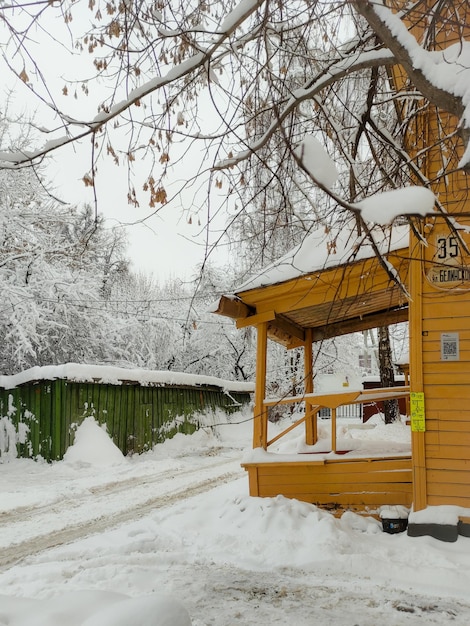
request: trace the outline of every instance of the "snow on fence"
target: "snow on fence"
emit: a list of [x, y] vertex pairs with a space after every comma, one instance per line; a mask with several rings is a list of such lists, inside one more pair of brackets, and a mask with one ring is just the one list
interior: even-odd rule
[[93, 416], [98, 423], [106, 425], [107, 431], [123, 454], [138, 453], [151, 449], [153, 445], [173, 436], [178, 432], [191, 433], [199, 427], [201, 414], [221, 409], [229, 414], [250, 401], [253, 388], [251, 383], [232, 382], [216, 378], [179, 373], [68, 364], [61, 366], [36, 367], [13, 376], [0, 376], [0, 458], [17, 457], [32, 458], [41, 457], [48, 461], [61, 459], [74, 438], [75, 429], [86, 417]]

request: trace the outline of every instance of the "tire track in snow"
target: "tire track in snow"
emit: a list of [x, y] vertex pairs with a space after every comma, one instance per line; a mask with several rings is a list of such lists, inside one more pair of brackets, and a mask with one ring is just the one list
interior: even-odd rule
[[[95, 496], [115, 494], [124, 491], [128, 491], [130, 487], [150, 486], [154, 484], [159, 484], [163, 481], [173, 480], [186, 475], [194, 474], [196, 468], [192, 467], [178, 470], [169, 470], [167, 468], [159, 472], [145, 475], [140, 477], [134, 476], [121, 480], [115, 480], [106, 483], [88, 487], [84, 487], [84, 494], [75, 494], [68, 498], [64, 498], [63, 494], [59, 495], [56, 500], [50, 501], [42, 505], [41, 504], [24, 506], [19, 506], [7, 511], [0, 512], [0, 524], [3, 526], [7, 524], [16, 523], [37, 515], [41, 513], [47, 513], [58, 510], [62, 507], [67, 506], [67, 502], [72, 502], [77, 506], [81, 500], [89, 500], [91, 493]], [[223, 466], [233, 461], [225, 459], [207, 465], [201, 466], [201, 470]]]
[[[134, 498], [130, 499], [129, 506], [119, 511], [101, 515], [51, 532], [45, 535], [38, 535], [0, 550], [0, 571], [20, 562], [27, 557], [36, 555], [49, 549], [75, 541], [125, 523], [134, 521], [156, 509], [173, 505], [180, 501], [208, 491], [219, 485], [226, 483], [243, 476], [243, 471], [239, 466], [238, 461], [229, 460], [208, 467], [185, 470], [178, 474], [178, 478], [186, 474], [192, 474], [197, 477], [189, 486], [175, 489], [171, 486], [173, 477], [164, 480], [168, 483], [166, 492], [136, 503]], [[228, 469], [232, 465], [238, 465], [237, 470], [223, 471], [219, 475], [213, 476], [216, 467], [223, 470], [225, 465]], [[138, 479], [134, 479], [128, 487], [127, 492], [133, 492], [141, 483]], [[209, 471], [212, 475], [208, 478], [201, 480], [196, 479], [205, 470]], [[88, 502], [93, 502], [93, 494], [89, 494]], [[127, 490], [122, 489], [113, 491], [123, 492]], [[148, 476], [142, 481], [147, 483]], [[123, 497], [121, 501], [125, 502], [127, 498]], [[55, 517], [57, 512], [49, 515]]]

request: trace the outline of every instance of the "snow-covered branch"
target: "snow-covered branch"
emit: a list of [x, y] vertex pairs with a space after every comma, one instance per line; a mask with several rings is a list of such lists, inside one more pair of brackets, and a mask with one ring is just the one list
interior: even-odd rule
[[[108, 110], [103, 110], [92, 119], [88, 121], [76, 119], [61, 112], [57, 111], [62, 120], [67, 123], [67, 134], [63, 136], [50, 141], [38, 149], [18, 152], [0, 152], [0, 167], [7, 169], [14, 168], [39, 161], [45, 156], [62, 147], [80, 140], [88, 136], [94, 135], [110, 122], [147, 96], [183, 79], [201, 68], [205, 68], [212, 58], [225, 42], [260, 6], [264, 4], [265, 0], [241, 0], [239, 4], [226, 16], [217, 32], [217, 37], [212, 44], [181, 61], [162, 76], [156, 77], [147, 81], [142, 85], [130, 91], [125, 99], [115, 104]], [[73, 134], [73, 127], [79, 127], [85, 130]]]
[[309, 81], [303, 88], [295, 90], [288, 102], [281, 107], [275, 119], [265, 133], [255, 142], [249, 145], [247, 149], [230, 158], [222, 160], [214, 166], [214, 170], [219, 170], [234, 166], [247, 159], [251, 155], [267, 144], [270, 139], [292, 112], [298, 108], [300, 104], [308, 100], [312, 100], [325, 89], [353, 72], [358, 72], [368, 68], [394, 64], [395, 58], [389, 50], [374, 50], [355, 54], [340, 60], [330, 66], [327, 72], [323, 71], [315, 78]]
[[[425, 50], [416, 40], [399, 16], [383, 5], [371, 0], [358, 0], [354, 3], [357, 10], [367, 21], [376, 34], [392, 52], [399, 63], [404, 67], [411, 82], [420, 93], [433, 104], [455, 116], [460, 120], [462, 135], [467, 146], [470, 139], [470, 41], [460, 40], [441, 50]], [[470, 154], [467, 149], [467, 155], [461, 162], [461, 168], [470, 169]]]

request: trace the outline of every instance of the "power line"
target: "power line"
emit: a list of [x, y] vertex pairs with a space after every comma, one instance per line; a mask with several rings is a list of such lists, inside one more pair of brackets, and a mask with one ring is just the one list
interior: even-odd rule
[[[182, 318], [167, 316], [151, 312], [150, 305], [147, 311], [139, 311], [119, 310], [120, 305], [124, 308], [140, 303], [150, 304], [160, 302], [156, 300], [152, 301], [133, 301], [129, 300], [123, 301], [116, 300], [112, 301], [104, 300], [95, 300], [96, 307], [79, 300], [52, 299], [35, 297], [26, 297], [18, 302], [9, 304], [0, 310], [0, 314], [17, 307], [26, 302], [43, 302], [66, 307], [73, 307], [91, 311], [108, 312], [118, 317], [132, 317], [136, 318], [140, 321], [145, 321], [151, 319], [156, 319], [169, 322], [188, 323], [188, 317]], [[214, 321], [204, 320], [199, 317], [195, 317], [189, 321], [199, 324], [233, 327], [230, 322], [223, 320]], [[107, 306], [110, 304], [119, 305], [114, 307]]]

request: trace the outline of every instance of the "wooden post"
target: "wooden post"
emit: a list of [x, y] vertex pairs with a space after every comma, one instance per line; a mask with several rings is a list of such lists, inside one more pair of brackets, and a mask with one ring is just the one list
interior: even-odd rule
[[255, 399], [254, 410], [253, 435], [253, 448], [261, 447], [267, 449], [267, 420], [268, 409], [264, 405], [266, 390], [266, 373], [267, 351], [267, 321], [257, 325], [257, 342], [256, 365]]
[[337, 409], [332, 407], [331, 412], [331, 446], [332, 452], [336, 453], [337, 446], [336, 439], [336, 419]]
[[[410, 338], [410, 389], [414, 392], [422, 392], [424, 388], [423, 383], [423, 362], [422, 335], [423, 329], [422, 314], [423, 296], [422, 273], [423, 255], [422, 246], [411, 229], [410, 234], [410, 290], [413, 299], [412, 304], [409, 308], [410, 314], [409, 326]], [[426, 472], [425, 432], [412, 432], [413, 505], [414, 510], [418, 511], [427, 507]]]
[[[305, 394], [312, 394], [314, 389], [313, 378], [313, 333], [312, 329], [307, 329], [305, 333], [304, 354], [304, 384]], [[307, 445], [312, 445], [316, 443], [317, 439], [317, 418], [318, 412], [312, 410], [312, 406], [307, 400], [305, 408], [306, 413], [305, 426], [305, 437]]]

